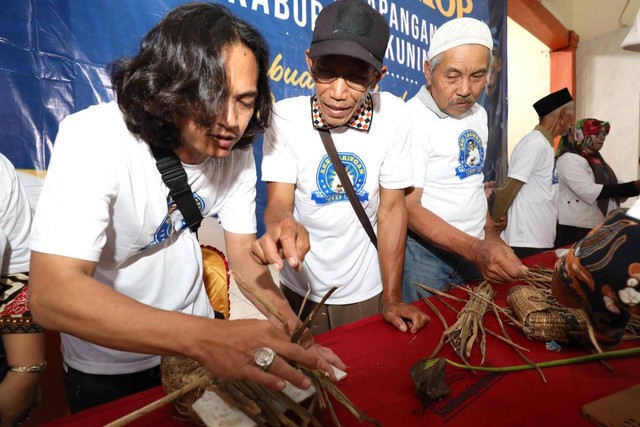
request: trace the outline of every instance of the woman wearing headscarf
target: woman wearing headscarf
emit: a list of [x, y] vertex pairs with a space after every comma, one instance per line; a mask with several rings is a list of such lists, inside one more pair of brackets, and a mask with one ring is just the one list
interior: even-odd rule
[[584, 237], [593, 228], [602, 223], [606, 214], [620, 207], [620, 202], [629, 197], [637, 196], [640, 192], [640, 180], [619, 184], [614, 172], [601, 155], [600, 151], [610, 130], [610, 123], [592, 118], [578, 120], [565, 136], [563, 136], [558, 148], [556, 165], [559, 182], [559, 213], [555, 245], [556, 247], [571, 244]]

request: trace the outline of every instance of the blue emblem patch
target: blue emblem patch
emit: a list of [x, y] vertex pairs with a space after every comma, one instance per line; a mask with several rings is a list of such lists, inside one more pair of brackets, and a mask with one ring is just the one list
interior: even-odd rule
[[[187, 224], [172, 197], [168, 196], [167, 199], [167, 210], [169, 211], [154, 234], [154, 240], [139, 250], [141, 251], [149, 247], [160, 243], [169, 238], [169, 236], [182, 230], [187, 228]], [[193, 197], [201, 213], [204, 208], [204, 200], [194, 192]]]
[[461, 179], [463, 179], [473, 175], [481, 173], [483, 168], [485, 157], [484, 147], [483, 147], [480, 136], [473, 130], [469, 129], [461, 133], [458, 138], [459, 152], [459, 165], [456, 169], [456, 175]]
[[[341, 201], [348, 201], [348, 197], [334, 168], [328, 155], [325, 155], [322, 159], [318, 168], [316, 176], [316, 180], [319, 190], [312, 192], [311, 199], [319, 205]], [[345, 168], [360, 202], [369, 200], [369, 193], [363, 190], [367, 175], [366, 166], [360, 157], [353, 153], [338, 153], [339, 157]]]

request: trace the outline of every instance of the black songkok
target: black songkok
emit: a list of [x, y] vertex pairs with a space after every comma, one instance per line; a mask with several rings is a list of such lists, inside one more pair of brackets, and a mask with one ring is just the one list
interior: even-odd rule
[[558, 91], [552, 93], [542, 98], [533, 104], [533, 107], [537, 113], [539, 117], [543, 117], [573, 100], [572, 96], [566, 87]]

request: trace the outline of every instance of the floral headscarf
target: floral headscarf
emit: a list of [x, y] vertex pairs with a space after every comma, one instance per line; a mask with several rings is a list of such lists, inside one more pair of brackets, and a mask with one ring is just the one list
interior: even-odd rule
[[[594, 174], [595, 184], [610, 185], [616, 185], [618, 181], [614, 172], [604, 160], [601, 154], [597, 151], [590, 150], [593, 146], [594, 138], [599, 135], [603, 137], [607, 136], [610, 130], [610, 123], [593, 118], [579, 119], [564, 137], [562, 137], [557, 150], [557, 158], [567, 152], [578, 154], [586, 159]], [[606, 216], [609, 202], [608, 199], [601, 199], [597, 201], [598, 207], [604, 216]], [[615, 202], [619, 207], [619, 200], [615, 198]]]
[[610, 130], [610, 123], [592, 118], [577, 120], [573, 127], [562, 137], [557, 150], [557, 158], [566, 152], [572, 152], [577, 154], [581, 154], [593, 146], [594, 137], [600, 134], [606, 138]]
[[581, 119], [576, 122], [573, 128], [573, 137], [576, 148], [584, 150], [585, 149], [592, 149], [594, 137], [599, 135], [606, 137], [610, 130], [610, 126], [609, 122], [599, 120], [592, 118], [585, 119]]

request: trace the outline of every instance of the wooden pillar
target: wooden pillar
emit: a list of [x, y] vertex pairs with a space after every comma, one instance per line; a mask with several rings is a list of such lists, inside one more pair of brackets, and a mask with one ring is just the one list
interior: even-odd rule
[[574, 31], [569, 31], [568, 36], [569, 38], [567, 47], [554, 51], [550, 52], [550, 88], [552, 92], [562, 89], [563, 87], [567, 87], [576, 100], [576, 51], [580, 37]]

